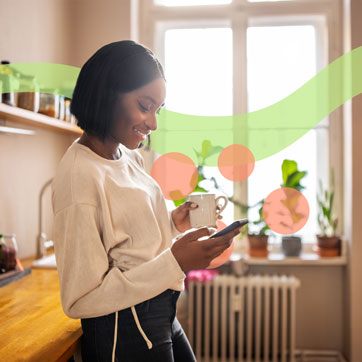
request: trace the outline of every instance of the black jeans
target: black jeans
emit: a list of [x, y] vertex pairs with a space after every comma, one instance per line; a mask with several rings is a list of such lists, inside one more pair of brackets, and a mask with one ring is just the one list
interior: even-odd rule
[[[115, 353], [115, 360], [119, 362], [196, 362], [196, 359], [186, 335], [176, 316], [176, 305], [180, 292], [168, 289], [162, 293], [135, 306], [140, 325], [148, 338], [152, 343], [152, 348], [148, 349], [147, 343], [138, 329], [130, 307], [118, 312], [118, 319], [117, 342]], [[98, 317], [81, 319], [83, 334], [81, 338], [81, 350], [83, 362], [111, 362], [114, 337], [115, 313]]]

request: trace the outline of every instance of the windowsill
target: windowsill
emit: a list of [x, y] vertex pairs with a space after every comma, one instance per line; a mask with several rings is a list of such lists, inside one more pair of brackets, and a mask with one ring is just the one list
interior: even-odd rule
[[303, 243], [302, 253], [297, 257], [286, 257], [281, 251], [280, 244], [275, 244], [269, 245], [269, 252], [268, 257], [264, 258], [260, 257], [250, 257], [247, 252], [246, 248], [241, 247], [239, 250], [234, 250], [230, 258], [231, 261], [236, 261], [242, 259], [247, 265], [266, 265], [270, 266], [275, 265], [308, 266], [340, 266], [347, 265], [347, 244], [346, 240], [342, 239], [341, 255], [337, 257], [320, 257], [317, 253], [312, 250], [315, 243]]

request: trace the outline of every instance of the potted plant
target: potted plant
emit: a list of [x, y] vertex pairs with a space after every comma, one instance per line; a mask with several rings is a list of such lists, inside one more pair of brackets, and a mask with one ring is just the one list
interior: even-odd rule
[[334, 188], [334, 173], [331, 169], [330, 178], [330, 191], [323, 188], [322, 180], [319, 180], [319, 195], [317, 195], [317, 199], [318, 209], [317, 219], [320, 230], [320, 234], [317, 235], [317, 250], [320, 256], [324, 257], [327, 256], [336, 256], [340, 255], [341, 241], [340, 237], [336, 233], [338, 222], [338, 218], [333, 215], [333, 204], [335, 191]]
[[[268, 240], [270, 232], [269, 226], [265, 223], [262, 212], [263, 212], [264, 199], [251, 206], [241, 203], [232, 196], [226, 196], [227, 195], [222, 189], [214, 177], [209, 178], [205, 176], [204, 172], [205, 160], [209, 157], [217, 153], [221, 152], [223, 148], [219, 146], [213, 146], [209, 140], [203, 140], [200, 152], [194, 149], [198, 159], [198, 164], [197, 168], [198, 174], [198, 179], [197, 184], [193, 192], [209, 192], [210, 189], [203, 188], [208, 186], [203, 181], [208, 181], [213, 183], [215, 188], [223, 192], [228, 199], [231, 202], [237, 207], [238, 207], [243, 214], [247, 214], [248, 210], [253, 208], [258, 207], [259, 220], [251, 221], [245, 227], [241, 234], [242, 238], [247, 235], [249, 246], [249, 254], [254, 257], [266, 257], [268, 253]], [[178, 200], [173, 200], [176, 207], [186, 201], [186, 198]]]
[[[228, 200], [241, 210], [242, 214], [247, 214], [248, 210], [255, 207], [259, 207], [258, 211], [259, 219], [255, 221], [249, 221], [249, 225], [246, 225], [241, 235], [243, 238], [247, 233], [247, 237], [249, 245], [249, 255], [256, 257], [266, 257], [268, 253], [268, 240], [270, 229], [263, 219], [262, 212], [264, 203], [264, 199], [251, 206], [241, 203], [232, 196], [227, 196]], [[215, 188], [222, 191], [226, 195], [214, 177], [208, 178], [205, 176], [203, 167], [207, 158], [217, 153], [221, 152], [223, 148], [219, 146], [213, 146], [209, 140], [204, 140], [202, 144], [201, 151], [194, 150], [198, 158], [198, 182], [193, 192], [210, 192], [199, 184], [205, 180], [213, 183]], [[186, 199], [174, 201], [176, 206], [185, 201]]]
[[[289, 160], [285, 159], [282, 164], [282, 172], [283, 182], [280, 187], [286, 187], [295, 189], [301, 192], [305, 187], [300, 183], [303, 178], [307, 175], [307, 171], [299, 171], [298, 168], [297, 162], [293, 160]], [[286, 235], [282, 237], [282, 251], [285, 256], [299, 256], [302, 250], [302, 246], [301, 237], [294, 235]]]
[[[202, 143], [201, 150], [200, 152], [194, 149], [198, 159], [198, 167], [197, 165], [198, 177], [197, 184], [192, 192], [204, 192], [206, 193], [210, 191], [199, 185], [200, 183], [205, 180], [213, 181], [217, 189], [220, 189], [216, 182], [214, 178], [209, 179], [205, 177], [204, 173], [203, 168], [205, 164], [205, 160], [215, 154], [221, 152], [223, 148], [220, 146], [213, 146], [209, 140], [204, 140]], [[187, 199], [186, 197], [178, 200], [173, 200], [176, 207], [185, 202]]]
[[252, 206], [248, 206], [248, 208], [259, 206], [258, 213], [259, 219], [255, 221], [249, 221], [246, 227], [242, 233], [243, 235], [247, 234], [247, 236], [249, 247], [249, 255], [253, 257], [267, 257], [268, 253], [268, 241], [270, 230], [269, 226], [265, 222], [263, 216], [263, 209], [265, 198], [256, 204]]

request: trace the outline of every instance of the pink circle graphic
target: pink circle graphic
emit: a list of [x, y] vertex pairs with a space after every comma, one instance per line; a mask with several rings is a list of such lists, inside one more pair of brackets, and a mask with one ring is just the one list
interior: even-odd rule
[[280, 234], [292, 234], [299, 231], [304, 226], [308, 220], [310, 211], [308, 202], [304, 195], [296, 189], [285, 187], [274, 190], [265, 200], [262, 213], [264, 220], [270, 229]]
[[255, 159], [253, 154], [250, 149], [245, 146], [238, 144], [233, 144], [226, 147], [220, 152], [218, 159], [218, 167], [221, 174], [227, 179], [233, 181], [239, 181], [246, 180], [250, 176], [254, 169], [255, 165]]
[[153, 163], [150, 174], [156, 181], [159, 185], [165, 198], [169, 200], [179, 200], [184, 198], [190, 194], [196, 187], [198, 179], [198, 173], [197, 168], [192, 159], [181, 153], [173, 152], [162, 155]]

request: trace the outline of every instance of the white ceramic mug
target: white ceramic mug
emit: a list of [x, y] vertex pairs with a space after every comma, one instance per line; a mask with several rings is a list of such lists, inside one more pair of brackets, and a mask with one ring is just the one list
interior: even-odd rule
[[[225, 208], [229, 200], [224, 196], [220, 196], [216, 197], [216, 195], [211, 193], [192, 193], [187, 197], [187, 201], [191, 201], [198, 204], [197, 208], [189, 211], [190, 217], [191, 227], [195, 228], [203, 226], [217, 227], [216, 223], [217, 223], [218, 216]], [[224, 204], [219, 206], [218, 201], [222, 199], [224, 200]], [[220, 209], [216, 209], [218, 205]]]

